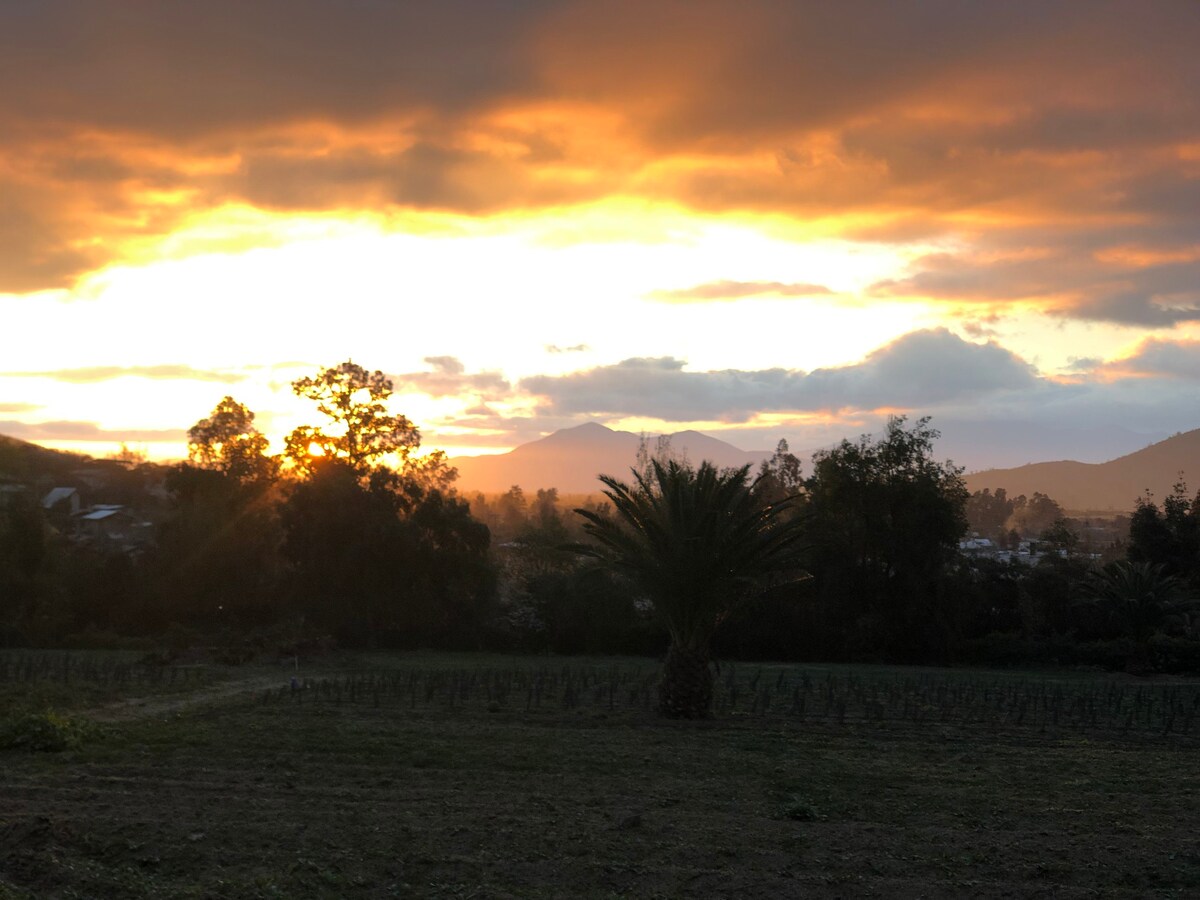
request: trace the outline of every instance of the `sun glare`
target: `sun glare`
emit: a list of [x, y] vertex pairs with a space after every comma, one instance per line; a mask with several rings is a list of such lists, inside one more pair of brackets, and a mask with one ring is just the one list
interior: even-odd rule
[[[104, 431], [136, 421], [181, 433], [229, 392], [260, 414], [259, 425], [275, 444], [312, 412], [290, 392], [291, 379], [348, 358], [393, 375], [429, 372], [432, 357], [454, 358], [465, 375], [457, 385], [451, 376], [430, 389], [398, 382], [392, 405], [433, 434], [485, 404], [497, 415], [535, 415], [519, 384], [530, 375], [559, 375], [637, 357], [676, 357], [691, 371], [799, 369], [845, 365], [911, 330], [942, 323], [946, 306], [892, 298], [882, 304], [869, 297], [871, 283], [899, 276], [917, 248], [856, 245], [814, 232], [785, 233], [776, 218], [699, 215], [668, 204], [607, 201], [565, 211], [472, 218], [440, 214], [397, 216], [281, 215], [233, 206], [196, 217], [154, 249], [142, 243], [129, 261], [86, 277], [68, 299], [20, 303], [17, 313], [30, 312], [23, 332], [58, 334], [65, 358], [48, 365], [37, 348], [12, 347], [11, 369], [32, 370], [102, 366], [119, 357], [127, 367], [159, 368], [168, 360], [179, 365], [179, 377], [126, 378], [118, 395], [106, 381], [43, 390], [45, 418], [93, 423]], [[185, 328], [113, 331], [103, 346], [90, 339], [110, 322], [158, 323], [164, 296], [187, 315]], [[731, 297], [706, 295], [706, 287], [733, 285]], [[683, 295], [682, 302], [661, 302], [663, 292]], [[471, 387], [471, 372], [487, 375]]]

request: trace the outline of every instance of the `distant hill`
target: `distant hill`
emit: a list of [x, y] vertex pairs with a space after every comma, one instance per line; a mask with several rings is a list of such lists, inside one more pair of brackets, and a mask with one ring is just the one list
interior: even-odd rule
[[[544, 438], [520, 446], [505, 454], [454, 458], [449, 461], [459, 470], [458, 488], [463, 491], [503, 492], [518, 484], [526, 491], [554, 487], [564, 494], [598, 493], [601, 488], [596, 475], [603, 473], [626, 479], [636, 461], [640, 438], [631, 432], [615, 431], [597, 423], [590, 423], [556, 432]], [[707, 459], [721, 467], [758, 464], [772, 455], [769, 451], [743, 451], [725, 442], [694, 431], [686, 431], [670, 435], [672, 451], [686, 456], [693, 464]]]
[[46, 448], [7, 435], [0, 435], [0, 476], [22, 479], [61, 476], [82, 464], [89, 458], [79, 454]]
[[1192, 494], [1200, 487], [1200, 429], [1179, 434], [1135, 452], [1107, 462], [1094, 464], [1066, 461], [1036, 463], [1008, 469], [995, 469], [964, 476], [969, 490], [1004, 488], [1012, 496], [1039, 491], [1052, 497], [1066, 510], [1127, 512], [1133, 509], [1137, 498], [1148, 489], [1159, 499], [1169, 494], [1182, 471]]

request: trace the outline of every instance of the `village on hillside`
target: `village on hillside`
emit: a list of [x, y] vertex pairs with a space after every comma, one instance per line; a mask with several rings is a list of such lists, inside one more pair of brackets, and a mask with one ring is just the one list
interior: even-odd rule
[[[25, 453], [25, 464], [0, 466], [0, 511], [24, 504], [37, 507], [47, 534], [102, 551], [137, 554], [155, 542], [157, 528], [171, 516], [174, 500], [166, 485], [168, 467], [148, 462], [132, 454], [103, 459], [43, 451], [39, 454]], [[11, 455], [14, 445], [10, 443], [7, 447]]]

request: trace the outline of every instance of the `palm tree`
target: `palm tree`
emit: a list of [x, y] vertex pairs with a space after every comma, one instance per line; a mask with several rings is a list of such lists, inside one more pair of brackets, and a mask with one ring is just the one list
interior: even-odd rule
[[1118, 622], [1123, 630], [1134, 638], [1141, 650], [1147, 646], [1150, 638], [1158, 628], [1180, 618], [1200, 605], [1183, 581], [1177, 577], [1166, 573], [1164, 565], [1145, 562], [1118, 561], [1108, 566], [1088, 580], [1091, 596], [1084, 603], [1101, 609]]
[[670, 645], [659, 689], [659, 712], [672, 718], [702, 718], [711, 715], [713, 679], [710, 663], [710, 641], [718, 625], [739, 605], [779, 580], [798, 580], [797, 551], [802, 535], [800, 518], [785, 516], [792, 500], [765, 506], [747, 479], [750, 466], [722, 472], [706, 461], [696, 469], [676, 461], [653, 461], [648, 472], [635, 471], [632, 486], [606, 475], [599, 476], [617, 514], [612, 518], [584, 508], [575, 511], [587, 520], [583, 528], [597, 543], [581, 549], [631, 580], [646, 595], [670, 632]]

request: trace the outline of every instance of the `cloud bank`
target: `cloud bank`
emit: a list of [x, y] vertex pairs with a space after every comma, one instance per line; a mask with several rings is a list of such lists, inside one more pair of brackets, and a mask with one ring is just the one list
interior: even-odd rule
[[619, 363], [560, 376], [538, 376], [521, 380], [520, 388], [539, 397], [542, 409], [551, 415], [642, 416], [677, 422], [712, 420], [735, 423], [766, 412], [836, 412], [888, 408], [938, 407], [956, 401], [972, 401], [1001, 392], [1028, 391], [1038, 386], [1040, 380], [1031, 366], [996, 344], [972, 344], [943, 329], [914, 332], [870, 354], [861, 364], [809, 371], [781, 369], [685, 372], [685, 362], [671, 357], [627, 359]]
[[[0, 12], [0, 71], [14, 88], [0, 95], [0, 293], [70, 286], [79, 276], [123, 257], [131, 243], [163, 237], [194, 213], [236, 203], [280, 211], [430, 210], [482, 215], [556, 208], [618, 196], [716, 214], [756, 214], [813, 220], [849, 239], [874, 242], [951, 239], [961, 248], [915, 261], [908, 276], [875, 286], [876, 298], [917, 295], [992, 306], [1031, 301], [1060, 316], [1157, 326], [1200, 319], [1197, 273], [1200, 265], [1200, 18], [1191, 4], [1020, 0], [1003, 4], [899, 3], [680, 3], [675, 0], [550, 2], [331, 5], [313, 0], [144, 5], [119, 9], [76, 0], [7, 4]], [[701, 286], [657, 299], [702, 301], [720, 298]]]
[[464, 365], [454, 356], [430, 356], [422, 360], [431, 367], [431, 371], [406, 373], [390, 376], [397, 391], [411, 391], [425, 394], [437, 398], [452, 396], [471, 395], [483, 401], [501, 398], [510, 392], [510, 383], [498, 372], [466, 373]]

